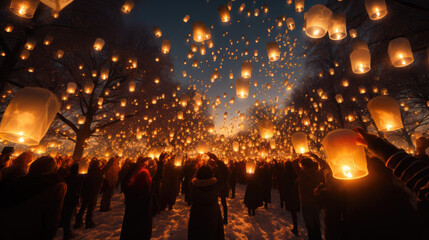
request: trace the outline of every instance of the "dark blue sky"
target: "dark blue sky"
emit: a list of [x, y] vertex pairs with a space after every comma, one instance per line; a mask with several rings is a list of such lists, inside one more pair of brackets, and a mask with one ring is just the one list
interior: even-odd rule
[[[231, 19], [230, 23], [222, 23], [217, 12], [218, 6], [227, 4], [227, 1], [190, 0], [186, 1], [168, 0], [150, 0], [136, 5], [129, 17], [129, 21], [141, 23], [149, 27], [159, 26], [163, 34], [159, 41], [165, 38], [171, 40], [172, 45], [170, 54], [175, 65], [175, 78], [185, 86], [195, 84], [200, 92], [206, 92], [213, 102], [217, 96], [221, 96], [222, 103], [212, 113], [213, 117], [218, 116], [214, 121], [217, 129], [223, 125], [223, 118], [224, 112], [228, 112], [228, 119], [227, 124], [239, 121], [231, 121], [237, 111], [244, 112], [254, 103], [255, 99], [273, 101], [278, 97], [280, 104], [287, 94], [283, 82], [286, 77], [292, 75], [291, 79], [299, 78], [301, 73], [300, 61], [305, 35], [302, 29], [303, 12], [299, 13], [295, 12], [294, 3], [287, 5], [285, 0], [263, 1], [232, 1]], [[200, 21], [205, 23], [207, 27], [213, 26], [211, 33], [215, 48], [207, 49], [207, 53], [204, 57], [198, 53], [191, 59], [186, 59], [192, 42], [192, 36], [187, 44], [186, 37], [192, 32], [192, 25], [193, 21]], [[235, 80], [241, 75], [241, 65], [244, 60], [252, 60], [253, 69], [252, 73], [250, 93], [248, 99], [238, 99], [235, 94]], [[281, 54], [288, 54], [283, 60], [268, 64], [266, 49], [266, 42], [277, 41], [281, 47]], [[285, 24], [281, 27], [276, 26], [276, 18], [283, 15], [294, 18], [297, 27], [292, 31], [287, 31]], [[211, 74], [216, 67], [219, 71], [221, 77], [209, 87]], [[314, 4], [314, 0], [306, 0], [305, 12]], [[199, 68], [194, 68], [190, 65], [195, 58], [200, 61]], [[264, 14], [262, 7], [265, 3], [269, 5], [269, 12]], [[246, 4], [245, 10], [239, 14], [239, 8], [242, 3]], [[190, 20], [184, 24], [183, 19], [186, 14], [190, 15]], [[256, 48], [260, 55], [255, 59], [252, 54]], [[235, 96], [235, 103], [225, 105], [231, 98]], [[255, 8], [259, 8], [259, 16], [255, 18], [254, 13]], [[183, 69], [189, 74], [187, 78], [182, 77]], [[217, 58], [216, 62], [213, 61], [212, 51], [214, 51]], [[234, 79], [229, 79], [229, 72], [234, 73]], [[250, 51], [246, 57], [243, 53], [246, 48]], [[242, 36], [249, 41], [249, 45], [246, 46]], [[249, 8], [252, 16], [248, 17], [246, 13]], [[271, 83], [271, 89], [267, 88], [266, 83]], [[257, 79], [258, 87], [252, 86]], [[257, 94], [256, 98], [251, 97], [253, 93]], [[259, 35], [259, 43], [255, 42]], [[185, 58], [188, 63], [184, 65]], [[234, 88], [229, 88], [232, 83]], [[227, 97], [223, 98], [225, 92]]]

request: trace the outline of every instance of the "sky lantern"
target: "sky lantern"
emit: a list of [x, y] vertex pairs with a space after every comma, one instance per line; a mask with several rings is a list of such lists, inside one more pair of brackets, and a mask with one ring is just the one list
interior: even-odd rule
[[369, 72], [371, 69], [371, 55], [369, 51], [364, 49], [356, 49], [358, 50], [353, 50], [351, 54], [350, 55], [350, 60], [351, 66], [353, 73], [358, 74], [363, 74]]
[[176, 167], [180, 167], [182, 164], [183, 155], [181, 154], [177, 154], [174, 159], [174, 164]]
[[225, 23], [230, 21], [231, 17], [230, 18], [230, 13], [228, 7], [226, 5], [222, 5], [218, 7], [218, 11], [221, 21]]
[[167, 39], [164, 39], [162, 42], [162, 53], [164, 54], [168, 54], [170, 50], [171, 46], [171, 41]]
[[245, 3], [242, 3], [239, 8], [239, 11], [242, 12], [243, 11], [245, 7]]
[[155, 36], [156, 37], [158, 38], [162, 36], [162, 33], [160, 27], [156, 26], [152, 28], [152, 30]]
[[4, 112], [0, 125], [0, 139], [7, 140], [16, 143], [21, 143], [27, 145], [37, 145], [43, 137], [44, 137], [61, 106], [59, 100], [53, 93], [46, 89], [35, 87], [26, 87], [17, 91]]
[[192, 26], [193, 32], [193, 40], [196, 42], [202, 42], [209, 39], [211, 38], [207, 38], [207, 29], [204, 23], [202, 22], [194, 22]]
[[93, 49], [97, 51], [101, 51], [103, 48], [105, 44], [105, 41], [101, 38], [97, 38], [94, 43], [93, 45]]
[[365, 0], [365, 7], [369, 16], [371, 20], [378, 20], [386, 16], [388, 12], [385, 0]]
[[316, 39], [324, 37], [328, 30], [332, 15], [332, 11], [328, 8], [325, 6], [321, 4], [317, 4], [313, 6], [312, 6], [308, 12], [306, 19], [306, 29], [305, 31], [307, 35], [308, 36]]
[[367, 106], [371, 116], [373, 119], [379, 131], [392, 131], [397, 130], [403, 128], [402, 118], [401, 117], [400, 106], [396, 100], [392, 97], [383, 95], [384, 96], [378, 96], [374, 98], [369, 101]]
[[30, 51], [33, 50], [37, 42], [36, 39], [32, 38], [28, 39], [24, 46], [25, 48], [26, 49]]
[[388, 54], [393, 66], [398, 67], [404, 67], [410, 65], [414, 60], [413, 54], [412, 51], [409, 40], [405, 38], [402, 37], [391, 40], [388, 46]]
[[89, 166], [89, 164], [88, 159], [81, 159], [78, 166], [78, 170], [79, 174], [87, 174]]
[[78, 124], [81, 125], [85, 124], [86, 120], [86, 117], [84, 115], [80, 115], [78, 118]]
[[177, 117], [179, 120], [183, 120], [183, 112], [182, 111], [178, 111], [177, 113]]
[[337, 102], [337, 103], [342, 104], [340, 103], [344, 102], [343, 96], [341, 94], [337, 94], [335, 97], [335, 98]]
[[100, 71], [100, 78], [103, 80], [107, 80], [109, 76], [110, 70], [110, 69], [106, 67], [102, 67]]
[[198, 143], [197, 149], [198, 153], [203, 154], [207, 152], [208, 152], [209, 148], [208, 144], [206, 143], [208, 142], [202, 141]]
[[60, 59], [64, 56], [64, 51], [62, 50], [57, 50], [56, 55], [57, 58]]
[[304, 0], [295, 0], [295, 11], [298, 12], [302, 12], [304, 9]]
[[248, 61], [244, 62], [243, 62], [241, 66], [241, 74], [242, 78], [247, 78], [245, 79], [251, 78], [252, 69], [252, 65], [251, 62], [246, 62]]
[[39, 2], [40, 1], [34, 0], [11, 0], [10, 9], [13, 13], [21, 17], [28, 18], [32, 18], [38, 6]]
[[232, 145], [233, 145], [233, 150], [234, 152], [238, 152], [239, 150], [239, 144], [240, 146], [239, 142], [235, 141], [234, 141]]
[[292, 31], [292, 29], [293, 31], [295, 27], [295, 23], [293, 18], [291, 17], [290, 17], [286, 19], [286, 25], [288, 29]]
[[301, 154], [309, 152], [308, 145], [307, 134], [306, 134], [302, 132], [296, 132], [291, 136], [291, 140], [296, 153]]
[[129, 14], [134, 7], [135, 5], [134, 0], [125, 0], [125, 1], [121, 8], [122, 12], [126, 13], [124, 14]]
[[66, 92], [70, 94], [74, 94], [76, 90], [77, 86], [78, 85], [74, 82], [68, 82]]
[[328, 28], [329, 38], [332, 40], [340, 40], [344, 39], [347, 35], [346, 22], [346, 17], [344, 13], [340, 12], [333, 14]]
[[275, 42], [268, 42], [266, 45], [266, 49], [268, 57], [271, 62], [279, 60], [280, 56], [280, 52], [278, 44]]
[[245, 78], [238, 78], [236, 81], [236, 94], [238, 98], [247, 98], [249, 93], [250, 84], [250, 80]]
[[264, 119], [259, 121], [258, 125], [260, 136], [265, 139], [269, 139], [269, 138], [273, 137], [274, 133], [274, 126], [270, 119]]
[[121, 107], [125, 107], [127, 102], [126, 100], [128, 99], [124, 98], [121, 98], [120, 103]]
[[4, 31], [9, 33], [13, 31], [14, 27], [13, 25], [8, 23], [9, 24], [6, 24], [5, 28], [4, 26]]
[[86, 80], [84, 84], [84, 92], [87, 94], [91, 94], [94, 88], [94, 84], [92, 80]]
[[213, 133], [214, 131], [214, 124], [213, 123], [209, 123], [207, 129], [209, 133]]
[[134, 92], [136, 88], [136, 82], [134, 80], [130, 80], [128, 84], [129, 88], [129, 92]]
[[271, 139], [270, 142], [270, 148], [272, 149], [276, 149], [276, 143], [275, 139]]
[[189, 15], [185, 15], [184, 19], [183, 17], [183, 22], [187, 23], [189, 21], [190, 17]]
[[350, 29], [349, 32], [350, 37], [352, 38], [356, 38], [357, 37], [357, 33], [356, 29]]
[[354, 131], [350, 129], [337, 129], [328, 133], [322, 142], [327, 157], [327, 161], [332, 171], [334, 178], [344, 180], [358, 179], [368, 175], [366, 156], [363, 145], [358, 143], [359, 135]]
[[40, 0], [42, 3], [49, 7], [53, 9], [54, 11], [59, 12], [65, 7], [74, 1], [72, 0]]
[[254, 174], [255, 172], [256, 166], [256, 162], [253, 160], [249, 160], [247, 161], [246, 162], [246, 173], [249, 174]]
[[97, 104], [100, 106], [102, 106], [104, 100], [101, 96], [99, 99], [98, 97]]
[[327, 116], [327, 120], [328, 122], [332, 122], [333, 120], [333, 114], [332, 113], [328, 113]]

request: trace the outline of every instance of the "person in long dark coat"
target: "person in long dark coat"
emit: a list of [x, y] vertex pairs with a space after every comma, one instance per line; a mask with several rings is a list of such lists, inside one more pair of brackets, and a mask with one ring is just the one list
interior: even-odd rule
[[188, 240], [220, 240], [224, 239], [224, 231], [221, 212], [218, 202], [218, 187], [217, 182], [210, 167], [205, 164], [198, 169], [196, 176], [192, 181], [193, 200], [190, 212], [188, 231]]
[[78, 174], [78, 164], [73, 164], [70, 168], [70, 174], [64, 178], [67, 185], [67, 192], [64, 199], [64, 203], [62, 213], [62, 219], [63, 235], [64, 239], [70, 239], [74, 237], [71, 230], [71, 221], [77, 207], [79, 203], [79, 199], [81, 194], [84, 176]]
[[211, 153], [207, 153], [207, 154], [213, 161], [210, 162], [214, 173], [215, 178], [217, 179], [217, 183], [219, 187], [219, 195], [223, 209], [223, 220], [224, 224], [228, 224], [228, 209], [226, 199], [228, 197], [229, 191], [228, 169], [224, 162], [219, 160], [215, 154]]
[[164, 210], [167, 206], [170, 211], [175, 203], [179, 188], [179, 173], [180, 175], [179, 169], [176, 168], [174, 164], [174, 159], [170, 159], [164, 166], [163, 173], [163, 177], [161, 181], [161, 185], [160, 194], [161, 202], [160, 206], [161, 210]]
[[262, 199], [264, 203], [264, 207], [267, 208], [268, 208], [268, 203], [271, 203], [271, 199], [272, 179], [272, 173], [271, 168], [267, 162], [264, 162], [260, 170], [260, 179], [262, 182], [262, 187], [261, 191], [262, 195]]
[[151, 197], [151, 191], [152, 179], [149, 172], [145, 167], [145, 163], [148, 159], [142, 159], [129, 168], [129, 172], [122, 183], [122, 187], [125, 197], [125, 210], [120, 239], [123, 240], [147, 240], [151, 238], [152, 226]]
[[90, 163], [88, 168], [88, 172], [85, 177], [82, 188], [82, 197], [81, 206], [78, 213], [76, 217], [74, 228], [81, 228], [83, 221], [83, 216], [86, 210], [85, 224], [85, 228], [92, 228], [96, 226], [93, 220], [93, 213], [95, 209], [97, 202], [99, 192], [100, 192], [103, 180], [103, 176], [99, 164], [99, 160], [93, 159]]
[[102, 171], [104, 175], [104, 179], [102, 188], [101, 193], [102, 193], [102, 197], [100, 203], [100, 210], [101, 212], [105, 212], [110, 211], [111, 200], [114, 194], [115, 186], [118, 180], [119, 164], [119, 159], [118, 157], [114, 157], [109, 160], [105, 166]]
[[192, 180], [195, 174], [196, 170], [196, 163], [193, 161], [187, 161], [185, 164], [184, 170], [183, 172], [184, 176], [182, 186], [183, 191], [185, 195], [185, 202], [189, 205], [191, 205], [192, 197], [192, 191], [191, 193], [192, 185]]
[[284, 166], [284, 170], [280, 173], [279, 182], [279, 186], [281, 186], [281, 191], [284, 197], [284, 208], [291, 213], [293, 222], [293, 226], [292, 233], [298, 235], [297, 212], [301, 211], [300, 210], [300, 205], [298, 185], [298, 176], [295, 172], [291, 162], [287, 161]]
[[27, 175], [17, 180], [7, 192], [0, 192], [0, 239], [5, 240], [28, 239], [41, 240], [52, 239], [56, 236], [56, 231], [60, 219], [63, 202], [67, 189], [66, 185], [59, 177], [56, 173], [57, 167], [55, 160], [51, 156], [46, 156], [38, 159], [31, 164], [29, 171]]
[[249, 216], [255, 216], [255, 211], [258, 207], [263, 206], [263, 200], [261, 194], [261, 189], [262, 187], [259, 174], [260, 170], [257, 167], [254, 174], [247, 174], [247, 183], [244, 200], [244, 203], [248, 209], [248, 212]]

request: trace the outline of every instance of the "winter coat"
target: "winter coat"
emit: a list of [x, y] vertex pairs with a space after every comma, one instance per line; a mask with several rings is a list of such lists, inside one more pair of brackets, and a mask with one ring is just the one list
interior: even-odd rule
[[5, 240], [13, 239], [14, 240], [21, 240], [32, 239], [37, 240], [54, 239], [57, 227], [60, 219], [63, 202], [67, 189], [66, 184], [55, 174], [44, 174], [36, 176], [26, 176], [17, 181], [9, 191], [0, 193], [1, 197], [0, 204], [0, 239]]
[[188, 230], [188, 240], [220, 240], [224, 239], [224, 231], [221, 211], [218, 202], [218, 187], [216, 179], [214, 178], [202, 180], [195, 178], [192, 181], [192, 189], [193, 199], [190, 214]]
[[300, 211], [300, 203], [298, 185], [298, 177], [295, 172], [292, 166], [290, 165], [286, 166], [279, 176], [279, 190], [283, 200], [285, 209], [289, 211], [298, 212]]
[[132, 240], [150, 239], [152, 230], [152, 218], [150, 206], [151, 206], [151, 188], [152, 180], [147, 169], [141, 168], [138, 172], [127, 181], [127, 183], [123, 182], [123, 187], [125, 198], [125, 211], [120, 239], [125, 240], [131, 239]]
[[270, 166], [267, 165], [269, 164], [265, 164], [260, 170], [260, 179], [262, 183], [262, 190], [261, 188], [262, 197], [263, 201], [269, 203], [271, 202], [271, 198], [272, 180], [272, 172]]
[[175, 203], [179, 188], [179, 183], [178, 185], [179, 177], [179, 173], [180, 175], [179, 169], [178, 169], [174, 166], [173, 162], [169, 162], [164, 165], [163, 176], [161, 183], [160, 195], [161, 201], [161, 208], [167, 207], [165, 206], [168, 205], [172, 205]]
[[257, 168], [254, 174], [249, 174], [247, 182], [248, 182], [245, 193], [244, 202], [247, 208], [251, 209], [255, 209], [263, 205], [263, 201], [261, 192], [262, 187], [258, 173], [259, 171]]
[[299, 188], [300, 198], [302, 206], [317, 207], [315, 208], [320, 207], [321, 203], [314, 195], [314, 190], [323, 180], [323, 174], [320, 172], [316, 170], [312, 169], [304, 169], [300, 172], [299, 183]]
[[229, 188], [228, 169], [224, 162], [220, 161], [216, 161], [217, 165], [218, 165], [216, 169], [214, 171], [215, 178], [217, 179], [217, 182], [219, 190], [219, 197], [224, 198], [228, 197], [229, 192]]

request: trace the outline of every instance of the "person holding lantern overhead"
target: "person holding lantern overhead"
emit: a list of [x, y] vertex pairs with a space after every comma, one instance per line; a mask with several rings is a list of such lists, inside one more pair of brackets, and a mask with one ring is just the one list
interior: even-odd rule
[[220, 240], [224, 239], [224, 229], [222, 221], [222, 216], [218, 202], [218, 189], [217, 180], [214, 176], [211, 167], [207, 165], [203, 165], [197, 170], [196, 177], [192, 179], [192, 188], [193, 196], [188, 228], [188, 240], [198, 240], [202, 239], [209, 240]]

